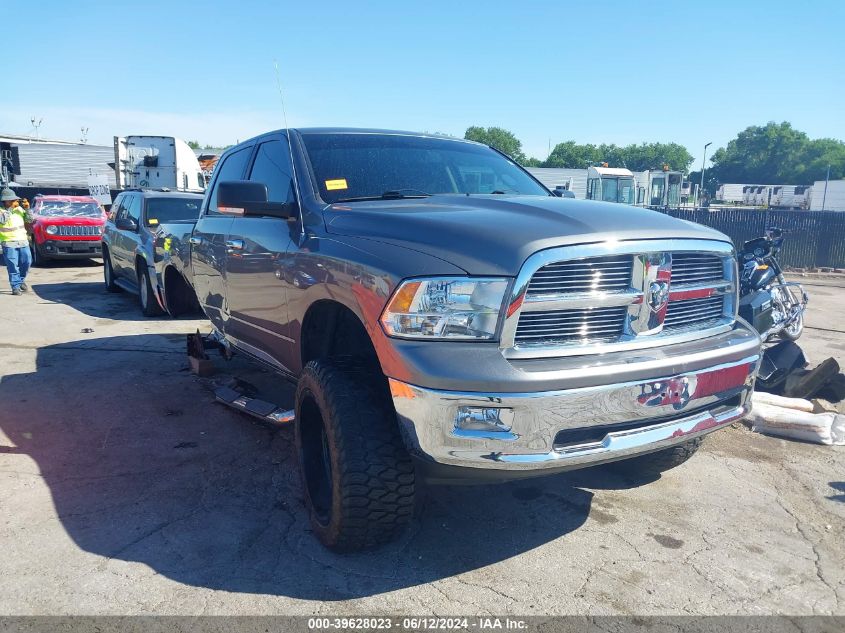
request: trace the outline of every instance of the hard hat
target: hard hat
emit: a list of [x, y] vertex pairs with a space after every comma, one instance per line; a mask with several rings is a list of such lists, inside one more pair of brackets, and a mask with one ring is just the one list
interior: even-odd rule
[[2, 189], [2, 192], [0, 192], [0, 202], [19, 200], [20, 199], [12, 189], [7, 187]]

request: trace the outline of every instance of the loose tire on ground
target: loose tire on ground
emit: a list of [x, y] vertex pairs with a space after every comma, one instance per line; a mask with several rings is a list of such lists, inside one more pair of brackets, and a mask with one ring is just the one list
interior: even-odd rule
[[152, 317], [164, 314], [155, 296], [151, 283], [148, 272], [143, 268], [138, 271], [139, 300], [142, 311], [145, 316]]
[[621, 474], [659, 474], [682, 464], [692, 457], [702, 444], [703, 438], [699, 437], [682, 444], [644, 455], [607, 464], [610, 469]]
[[103, 265], [104, 281], [106, 289], [109, 292], [116, 293], [120, 291], [120, 287], [115, 284], [114, 279], [114, 272], [109, 253], [107, 249], [103, 249]]
[[414, 467], [401, 439], [393, 407], [386, 392], [378, 383], [379, 370], [348, 360], [315, 360], [307, 364], [299, 380], [296, 395], [295, 439], [306, 502], [313, 532], [325, 546], [336, 551], [354, 551], [373, 547], [386, 542], [400, 534], [413, 516], [415, 486]]

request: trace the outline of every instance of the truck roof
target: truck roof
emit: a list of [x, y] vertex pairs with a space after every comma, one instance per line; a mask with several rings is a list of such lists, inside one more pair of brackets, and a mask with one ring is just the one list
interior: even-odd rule
[[172, 190], [174, 191], [168, 191], [156, 189], [125, 189], [119, 193], [128, 192], [142, 193], [145, 197], [166, 197], [170, 198], [175, 197], [197, 198], [202, 199], [205, 194], [198, 192], [191, 192]]
[[[307, 128], [290, 128], [303, 135], [314, 134], [373, 134], [435, 138], [479, 145], [484, 145], [474, 141], [438, 134], [399, 130], [372, 128], [327, 127], [326, 127], [311, 127]], [[270, 134], [287, 132], [285, 128], [267, 132], [260, 135], [244, 141], [239, 145]]]

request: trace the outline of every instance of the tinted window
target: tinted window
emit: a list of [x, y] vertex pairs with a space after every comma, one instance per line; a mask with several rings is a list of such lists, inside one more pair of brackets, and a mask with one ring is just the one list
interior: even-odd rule
[[250, 154], [251, 147], [244, 147], [227, 156], [224, 161], [215, 168], [216, 176], [213, 188], [209, 196], [208, 213], [220, 213], [217, 204], [217, 189], [220, 182], [234, 180], [241, 180]]
[[171, 222], [187, 220], [194, 221], [198, 219], [202, 199], [157, 197], [147, 199], [146, 206], [146, 219], [148, 225], [153, 225]]
[[136, 223], [140, 223], [140, 199], [138, 195], [132, 195], [127, 197], [123, 204], [126, 209], [126, 217], [133, 219]]
[[294, 200], [289, 148], [286, 142], [276, 140], [263, 143], [259, 146], [249, 179], [267, 185], [268, 191], [268, 200], [276, 202], [289, 202]]
[[127, 196], [124, 194], [119, 194], [114, 203], [110, 212], [110, 218], [115, 219], [125, 216], [125, 204]]
[[488, 147], [450, 139], [384, 134], [304, 134], [303, 138], [318, 186], [321, 197], [328, 202], [360, 197], [379, 197], [387, 191], [397, 191], [408, 196], [421, 193], [435, 194], [489, 194], [495, 192], [549, 196], [548, 192], [515, 164]]

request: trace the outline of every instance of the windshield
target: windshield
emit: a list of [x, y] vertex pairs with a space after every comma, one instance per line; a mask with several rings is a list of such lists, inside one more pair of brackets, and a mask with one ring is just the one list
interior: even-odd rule
[[100, 206], [95, 202], [46, 201], [42, 201], [37, 210], [37, 215], [52, 217], [93, 217], [97, 218], [102, 216], [102, 212]]
[[199, 214], [199, 208], [203, 199], [153, 197], [155, 198], [148, 198], [146, 204], [146, 216], [148, 225], [153, 225], [181, 221], [197, 221]]
[[321, 197], [329, 203], [359, 198], [412, 197], [433, 194], [492, 194], [496, 193], [549, 196], [548, 192], [515, 164], [488, 147], [454, 140], [400, 135], [355, 133], [349, 134], [305, 133], [303, 138]]

